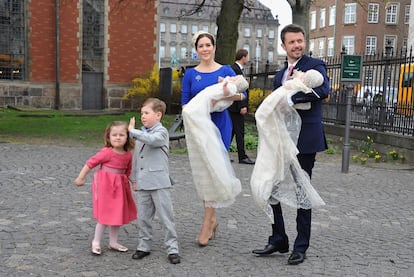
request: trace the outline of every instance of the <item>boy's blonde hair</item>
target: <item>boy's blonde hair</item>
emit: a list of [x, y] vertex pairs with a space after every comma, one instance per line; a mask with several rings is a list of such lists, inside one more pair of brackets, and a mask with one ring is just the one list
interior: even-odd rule
[[111, 143], [110, 142], [110, 132], [112, 127], [118, 126], [122, 126], [125, 128], [127, 136], [127, 140], [124, 146], [124, 150], [127, 151], [129, 151], [133, 149], [135, 145], [135, 140], [132, 139], [129, 135], [128, 127], [128, 123], [123, 121], [114, 121], [110, 123], [109, 123], [106, 128], [104, 132], [104, 146], [107, 147], [112, 147]]
[[142, 107], [146, 106], [151, 105], [151, 109], [155, 112], [161, 112], [163, 117], [166, 111], [166, 106], [165, 102], [157, 98], [148, 98], [143, 102]]

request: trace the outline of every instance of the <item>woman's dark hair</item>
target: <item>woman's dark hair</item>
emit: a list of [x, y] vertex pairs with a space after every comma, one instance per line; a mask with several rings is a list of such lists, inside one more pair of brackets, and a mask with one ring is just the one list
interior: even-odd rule
[[213, 35], [209, 33], [205, 32], [207, 33], [202, 33], [198, 35], [195, 41], [195, 44], [194, 45], [197, 50], [197, 45], [199, 40], [204, 37], [205, 37], [209, 38], [213, 46], [215, 45], [215, 40]]

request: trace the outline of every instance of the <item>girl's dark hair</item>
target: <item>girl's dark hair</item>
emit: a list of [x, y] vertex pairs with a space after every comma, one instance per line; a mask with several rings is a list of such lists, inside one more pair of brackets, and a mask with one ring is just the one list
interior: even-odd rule
[[127, 151], [129, 151], [133, 149], [135, 145], [135, 141], [129, 136], [128, 127], [128, 123], [123, 121], [114, 121], [110, 123], [109, 123], [106, 128], [104, 132], [104, 146], [107, 147], [112, 147], [111, 143], [110, 142], [110, 132], [112, 127], [118, 126], [122, 126], [125, 128], [127, 136], [127, 140], [124, 146], [124, 150]]

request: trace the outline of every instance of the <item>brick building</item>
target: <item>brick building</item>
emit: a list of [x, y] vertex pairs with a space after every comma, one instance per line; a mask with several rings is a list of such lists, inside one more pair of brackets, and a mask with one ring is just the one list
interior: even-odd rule
[[410, 8], [411, 0], [391, 1], [374, 0], [366, 1], [347, 1], [325, 0], [316, 0], [312, 2], [309, 14], [309, 49], [316, 57], [328, 57], [339, 55], [344, 45], [347, 54], [353, 54], [372, 55], [383, 52], [388, 41], [389, 41], [394, 51], [404, 51], [408, 46], [408, 32], [410, 20]]
[[40, 0], [33, 1], [25, 0], [0, 0], [0, 105], [26, 106], [42, 108], [75, 109], [121, 109], [131, 107], [131, 102], [120, 100], [135, 76], [148, 72], [152, 69], [156, 59], [156, 1], [138, 0], [121, 2], [114, 0], [58, 0], [54, 1]]

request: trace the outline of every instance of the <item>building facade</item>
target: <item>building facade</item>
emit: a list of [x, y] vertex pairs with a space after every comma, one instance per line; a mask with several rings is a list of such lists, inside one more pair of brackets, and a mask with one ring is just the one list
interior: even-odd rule
[[124, 109], [132, 104], [121, 99], [134, 77], [150, 71], [156, 61], [156, 1], [139, 0], [122, 2], [114, 0], [82, 0], [74, 1], [58, 0], [54, 1], [40, 0], [0, 0], [0, 106], [24, 106], [42, 108], [71, 109]]
[[312, 2], [309, 14], [309, 50], [312, 51], [313, 56], [320, 57], [330, 57], [341, 54], [343, 46], [347, 54], [375, 55], [384, 51], [387, 44], [393, 47], [393, 51], [404, 51], [408, 49], [408, 32], [410, 20], [410, 8], [411, 0], [393, 1], [370, 0], [368, 1], [355, 1], [317, 0]]
[[[187, 1], [183, 0], [171, 1], [161, 0], [158, 10], [159, 16], [158, 50], [157, 54], [159, 67], [167, 67], [180, 68], [194, 65], [198, 63], [197, 57], [191, 38], [197, 31], [202, 30], [209, 32], [215, 36], [217, 33], [216, 19], [220, 11], [220, 1], [207, 0], [201, 9], [194, 13], [190, 12], [195, 9], [195, 4], [191, 4]], [[241, 15], [239, 25], [239, 38], [237, 44], [237, 49], [243, 48], [249, 51], [249, 57], [255, 71], [263, 72], [267, 61], [270, 66], [276, 67], [283, 63], [285, 57], [279, 57], [277, 52], [279, 20], [274, 18], [270, 10], [256, 1], [251, 1], [253, 6], [249, 9], [244, 9]]]

